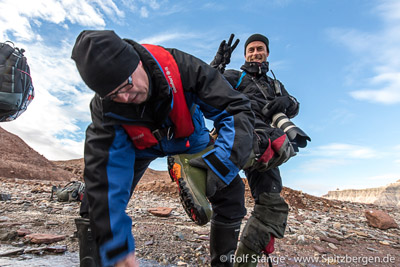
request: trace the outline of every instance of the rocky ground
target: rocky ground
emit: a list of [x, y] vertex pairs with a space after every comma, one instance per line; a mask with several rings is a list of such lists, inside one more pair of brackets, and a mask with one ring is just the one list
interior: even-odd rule
[[[366, 210], [379, 210], [388, 214], [395, 222], [400, 223], [400, 214], [398, 209], [378, 206], [329, 200], [312, 196], [301, 192], [285, 188], [282, 194], [290, 206], [290, 215], [285, 239], [277, 240], [272, 258], [273, 266], [400, 266], [400, 231], [398, 227], [384, 230], [370, 226], [365, 215]], [[1, 265], [1, 258], [16, 259], [14, 266], [18, 266], [17, 254], [35, 253], [41, 255], [56, 253], [77, 252], [78, 242], [74, 234], [74, 218], [78, 217], [79, 202], [60, 202], [56, 200], [50, 200], [52, 186], [64, 186], [68, 181], [56, 181], [10, 178], [0, 178], [2, 198], [0, 202], [0, 236], [1, 244], [12, 245], [12, 249], [0, 252], [0, 266], [13, 266], [11, 265]], [[133, 229], [137, 246], [137, 255], [142, 259], [152, 259], [163, 265], [194, 266], [209, 266], [209, 224], [199, 227], [189, 220], [180, 204], [176, 192], [175, 184], [171, 182], [166, 172], [148, 170], [140, 183], [126, 211], [133, 219]], [[53, 162], [55, 169], [60, 168], [69, 172], [76, 178], [82, 177], [83, 160], [73, 160], [71, 161]], [[149, 212], [155, 208], [171, 208], [163, 211], [172, 210], [169, 217], [158, 217]], [[247, 192], [247, 200], [248, 218], [254, 204]], [[259, 266], [268, 266], [264, 257], [259, 260]], [[46, 234], [47, 239], [42, 236], [34, 236], [35, 233]]]

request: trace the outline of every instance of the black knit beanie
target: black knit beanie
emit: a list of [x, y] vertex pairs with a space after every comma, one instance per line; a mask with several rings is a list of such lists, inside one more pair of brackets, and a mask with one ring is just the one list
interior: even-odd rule
[[96, 31], [87, 30], [81, 32], [77, 38], [73, 48], [71, 57], [75, 62], [78, 70], [82, 78], [88, 87], [103, 97], [107, 95], [125, 81], [134, 71], [138, 65], [140, 58], [138, 54], [130, 44], [123, 40], [113, 31], [108, 30]]
[[266, 46], [266, 47], [269, 54], [269, 42], [268, 38], [263, 35], [259, 34], [253, 34], [246, 40], [244, 48], [244, 54], [246, 54], [246, 49], [248, 44], [255, 41], [259, 41], [263, 42]]

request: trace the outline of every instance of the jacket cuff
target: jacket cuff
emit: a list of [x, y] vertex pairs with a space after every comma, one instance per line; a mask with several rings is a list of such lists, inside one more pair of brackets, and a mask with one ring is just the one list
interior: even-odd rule
[[115, 235], [113, 239], [101, 245], [99, 250], [102, 264], [102, 266], [113, 266], [119, 261], [125, 258], [131, 252], [135, 251], [135, 242], [131, 232], [125, 234], [125, 230], [120, 232], [119, 237]]
[[216, 149], [213, 149], [203, 155], [203, 159], [212, 171], [223, 181], [228, 185], [230, 184], [232, 180], [236, 177], [240, 169], [229, 160], [229, 157], [223, 157], [219, 156]]

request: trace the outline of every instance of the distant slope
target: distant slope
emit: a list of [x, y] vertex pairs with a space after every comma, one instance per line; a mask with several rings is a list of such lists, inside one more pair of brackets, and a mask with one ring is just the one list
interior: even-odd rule
[[31, 179], [45, 180], [66, 181], [76, 178], [76, 176], [69, 172], [58, 167], [27, 145], [22, 139], [0, 127], [0, 177], [10, 178]]
[[330, 199], [363, 203], [372, 204], [383, 206], [400, 207], [400, 179], [396, 182], [385, 186], [376, 188], [360, 189], [352, 189], [344, 190], [330, 191], [325, 195], [323, 197]]

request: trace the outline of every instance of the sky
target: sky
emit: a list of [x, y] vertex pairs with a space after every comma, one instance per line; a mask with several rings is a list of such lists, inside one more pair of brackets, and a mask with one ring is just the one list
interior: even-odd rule
[[[12, 40], [17, 47], [25, 48], [36, 94], [28, 110], [15, 121], [3, 123], [0, 126], [23, 139], [27, 144], [50, 160], [64, 160], [82, 158], [85, 130], [90, 123], [89, 101], [94, 95], [82, 81], [70, 56], [76, 38], [82, 30], [91, 29], [99, 30], [103, 29], [114, 30], [120, 37], [132, 39], [140, 43], [150, 43], [179, 49], [194, 55], [206, 62], [211, 62], [221, 41], [228, 38], [232, 32], [241, 41], [233, 54], [228, 68], [239, 69], [244, 62], [244, 42], [252, 33], [266, 34], [270, 41], [269, 66], [285, 87], [300, 103], [300, 113], [292, 121], [309, 135], [313, 140], [280, 168], [284, 186], [318, 196], [337, 189], [357, 189], [383, 186], [400, 180], [400, 125], [397, 117], [400, 113], [400, 0], [251, 0], [212, 1], [204, 0], [38, 0], [0, 0], [0, 41]], [[151, 168], [166, 171], [166, 158], [153, 161]]]

